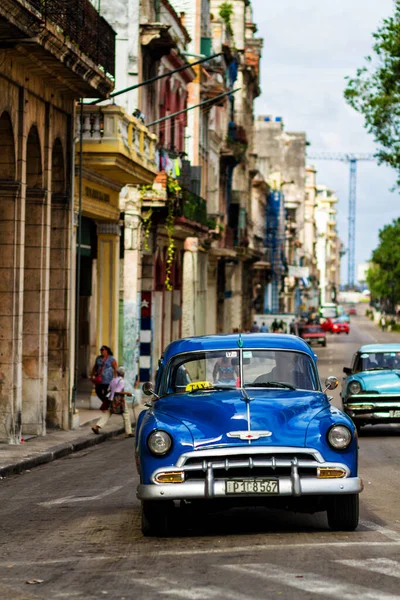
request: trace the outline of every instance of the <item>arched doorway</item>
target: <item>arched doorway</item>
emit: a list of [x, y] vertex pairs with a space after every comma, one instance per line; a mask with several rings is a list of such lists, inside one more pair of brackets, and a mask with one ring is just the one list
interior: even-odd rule
[[7, 181], [14, 181], [16, 177], [15, 145], [14, 140], [11, 118], [7, 112], [3, 112], [0, 118], [0, 137], [2, 149], [0, 155], [0, 180]]
[[0, 368], [2, 375], [0, 399], [0, 442], [19, 442], [21, 427], [21, 388], [17, 385], [20, 353], [20, 332], [17, 311], [17, 284], [19, 280], [17, 244], [18, 246], [17, 232], [19, 220], [17, 216], [20, 186], [16, 179], [16, 149], [12, 121], [8, 112], [1, 112], [0, 117], [0, 138], [1, 142], [0, 161], [0, 260], [1, 276], [0, 299], [2, 308], [0, 316], [0, 330], [2, 334], [0, 342]]
[[43, 165], [41, 144], [37, 127], [33, 124], [28, 135], [26, 149], [26, 180], [25, 225], [24, 282], [23, 321], [22, 376], [22, 433], [26, 435], [41, 435], [45, 434], [46, 388], [47, 372], [46, 368], [47, 354], [47, 332], [44, 327], [46, 304], [45, 299], [47, 283], [46, 260], [48, 241], [46, 206], [46, 193], [43, 187]]
[[51, 216], [50, 239], [49, 280], [48, 344], [46, 427], [68, 427], [68, 339], [69, 260], [70, 238], [69, 215], [69, 205], [66, 193], [66, 175], [64, 153], [61, 141], [58, 137], [54, 143], [52, 150], [51, 169]]

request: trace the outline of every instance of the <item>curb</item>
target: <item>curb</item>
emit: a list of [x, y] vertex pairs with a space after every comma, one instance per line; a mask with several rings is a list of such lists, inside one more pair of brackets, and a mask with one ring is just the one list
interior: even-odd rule
[[14, 474], [18, 474], [22, 472], [53, 461], [71, 454], [99, 444], [107, 440], [118, 436], [124, 433], [125, 429], [123, 427], [107, 432], [101, 433], [97, 435], [83, 437], [74, 441], [54, 446], [34, 457], [26, 458], [14, 463], [0, 467], [0, 478], [4, 478]]

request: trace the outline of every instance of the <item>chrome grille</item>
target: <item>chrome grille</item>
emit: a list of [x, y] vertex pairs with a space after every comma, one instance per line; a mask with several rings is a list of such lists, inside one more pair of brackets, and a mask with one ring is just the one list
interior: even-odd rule
[[285, 476], [290, 476], [293, 464], [297, 467], [299, 474], [307, 476], [315, 476], [317, 467], [321, 465], [312, 455], [302, 454], [257, 454], [255, 455], [238, 455], [226, 457], [223, 459], [219, 456], [198, 457], [192, 456], [187, 459], [182, 467], [186, 474], [186, 480], [194, 479], [205, 478], [209, 469], [213, 470], [214, 477], [218, 479], [224, 479], [230, 477], [264, 477], [269, 476], [274, 477]]

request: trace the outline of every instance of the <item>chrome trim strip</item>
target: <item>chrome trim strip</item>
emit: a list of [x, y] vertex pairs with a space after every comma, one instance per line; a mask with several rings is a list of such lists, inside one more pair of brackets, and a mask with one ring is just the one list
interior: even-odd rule
[[230, 447], [200, 450], [183, 453], [176, 462], [176, 467], [180, 468], [191, 458], [203, 458], [220, 456], [224, 458], [231, 456], [244, 455], [253, 455], [251, 456], [262, 454], [266, 455], [299, 454], [312, 455], [320, 464], [325, 462], [320, 452], [313, 448], [305, 448], [278, 446], [262, 446], [264, 447], [256, 446], [244, 446], [242, 447]]
[[380, 403], [372, 402], [366, 402], [361, 403], [357, 403], [346, 404], [346, 408], [350, 410], [371, 410], [372, 408], [377, 409], [387, 408], [391, 410], [396, 410], [400, 409], [400, 400], [398, 403], [392, 402], [378, 402]]

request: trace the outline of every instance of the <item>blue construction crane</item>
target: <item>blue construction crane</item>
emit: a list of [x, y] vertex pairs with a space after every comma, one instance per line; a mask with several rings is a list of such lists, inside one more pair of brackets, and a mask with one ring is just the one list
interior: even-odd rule
[[349, 186], [349, 203], [348, 226], [348, 285], [350, 289], [354, 289], [355, 275], [355, 252], [356, 230], [356, 211], [357, 189], [357, 165], [358, 161], [376, 161], [376, 157], [372, 154], [362, 153], [341, 153], [317, 152], [315, 153], [307, 154], [307, 159], [312, 160], [333, 160], [348, 163], [350, 167]]

